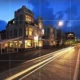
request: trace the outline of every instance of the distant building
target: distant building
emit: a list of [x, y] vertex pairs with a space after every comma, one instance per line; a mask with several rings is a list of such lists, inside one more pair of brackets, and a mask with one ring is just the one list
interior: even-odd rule
[[66, 34], [59, 29], [57, 29], [56, 38], [57, 45], [64, 44], [64, 42], [66, 39]]
[[45, 33], [44, 31], [45, 35], [43, 36], [44, 40], [44, 45], [50, 45], [51, 46], [55, 45], [56, 39], [56, 29], [51, 25], [46, 26], [44, 27]]
[[66, 39], [75, 39], [75, 35], [74, 32], [70, 32], [66, 33]]

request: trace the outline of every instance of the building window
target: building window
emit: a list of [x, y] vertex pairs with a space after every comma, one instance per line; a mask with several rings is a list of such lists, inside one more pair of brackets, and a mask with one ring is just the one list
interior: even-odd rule
[[20, 15], [20, 24], [23, 24], [23, 15]]
[[26, 37], [28, 35], [28, 31], [29, 31], [27, 27], [26, 29]]
[[29, 36], [27, 35], [32, 36], [33, 32], [33, 29], [29, 27], [29, 29], [27, 26], [26, 31], [26, 36]]
[[12, 37], [12, 31], [10, 31], [10, 37]]
[[16, 41], [14, 41], [14, 47], [17, 48], [18, 48], [18, 42]]
[[22, 41], [19, 41], [19, 46], [18, 44], [19, 48], [22, 48]]
[[19, 36], [22, 36], [22, 28], [19, 28]]
[[32, 43], [31, 40], [25, 40], [25, 48], [31, 48], [32, 47]]
[[17, 37], [17, 29], [14, 29], [14, 37]]
[[13, 43], [14, 42], [10, 41], [9, 46], [11, 49], [13, 47]]
[[39, 41], [39, 45], [37, 46], [42, 47], [43, 46], [43, 42], [41, 41]]
[[43, 26], [41, 22], [39, 24], [39, 28], [42, 29], [42, 25]]
[[20, 24], [19, 23], [20, 18], [18, 17], [16, 17], [16, 24]]
[[8, 43], [6, 43], [4, 45], [6, 49], [8, 47]]
[[33, 22], [33, 20], [31, 16], [27, 15], [26, 16], [26, 21], [29, 22]]
[[20, 19], [22, 22], [23, 18], [23, 15], [20, 15]]
[[50, 32], [53, 33], [53, 28], [52, 29], [51, 27]]
[[41, 31], [42, 36], [43, 34], [44, 36], [44, 32], [45, 32], [43, 28]]
[[16, 18], [16, 24], [18, 24], [18, 18]]
[[29, 36], [32, 36], [33, 30], [32, 28], [29, 28]]

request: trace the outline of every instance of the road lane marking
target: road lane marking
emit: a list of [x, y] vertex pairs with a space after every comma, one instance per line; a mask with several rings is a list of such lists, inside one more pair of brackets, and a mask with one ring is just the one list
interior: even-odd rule
[[69, 48], [73, 48], [75, 47], [70, 47], [66, 48], [53, 52], [49, 53], [45, 55], [41, 56], [38, 57], [27, 61], [22, 63], [22, 64], [33, 61], [41, 58], [46, 57], [49, 55], [54, 54], [52, 53], [57, 53], [63, 50], [65, 50]]
[[[37, 64], [30, 67], [25, 70], [22, 71], [10, 77], [5, 79], [6, 80], [12, 80], [24, 74], [25, 73], [26, 73], [34, 69], [35, 68], [36, 68], [44, 63], [46, 63], [53, 58], [55, 58], [61, 56], [63, 53], [64, 55], [64, 51], [65, 52], [71, 49], [71, 48], [68, 49], [58, 53], [57, 54], [52, 56], [52, 57], [45, 60], [39, 63], [37, 63]], [[61, 55], [61, 53], [62, 53], [62, 54]]]
[[73, 80], [78, 80], [78, 75], [79, 65], [79, 61], [80, 53], [80, 49], [79, 49], [77, 58], [76, 65], [74, 73]]
[[[26, 75], [20, 78], [19, 80], [21, 80], [33, 73], [46, 65], [57, 58], [56, 56], [53, 60], [53, 58], [42, 65], [32, 71]], [[61, 56], [61, 55], [60, 54], [60, 56]], [[58, 57], [59, 57], [59, 56], [58, 55]]]
[[[59, 51], [65, 50], [69, 48], [74, 48], [72, 47], [68, 47], [54, 52], [52, 52], [47, 54], [33, 59], [26, 61], [20, 64], [21, 65], [22, 65], [29, 62], [37, 60], [41, 58], [46, 57], [49, 55], [53, 54], [54, 53], [61, 52]], [[9, 71], [8, 69], [7, 71], [5, 71], [1, 73], [0, 74], [0, 75], [5, 73]], [[15, 70], [17, 67], [13, 68], [10, 70]], [[19, 66], [18, 65], [18, 67], [19, 67]]]
[[[54, 58], [51, 59], [50, 61], [47, 61], [46, 63], [33, 70], [34, 70], [19, 79], [19, 80], [22, 80], [28, 76], [37, 71], [38, 70], [43, 67], [52, 61], [64, 54], [62, 51], [61, 53], [60, 52], [58, 56], [55, 57], [53, 56]], [[67, 52], [67, 51], [64, 51], [64, 52]], [[70, 48], [69, 50], [71, 50]], [[73, 48], [72, 49], [73, 49]], [[61, 53], [62, 53], [62, 54]], [[61, 54], [61, 55], [60, 54]]]

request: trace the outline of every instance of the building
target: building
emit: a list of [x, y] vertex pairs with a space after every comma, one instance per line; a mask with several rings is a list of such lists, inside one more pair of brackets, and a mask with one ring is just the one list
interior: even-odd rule
[[61, 45], [64, 44], [64, 43], [66, 39], [66, 34], [65, 33], [60, 30], [62, 29], [57, 29], [56, 37], [56, 41], [57, 45]]
[[57, 32], [56, 28], [55, 28], [51, 25], [46, 26], [44, 27], [45, 33], [44, 37], [43, 35], [44, 41], [44, 46], [52, 46], [56, 45], [56, 30]]
[[31, 48], [42, 47], [43, 45], [43, 41], [42, 37], [44, 34], [43, 21], [41, 17], [37, 17], [39, 18], [37, 19], [34, 18], [34, 13], [28, 9], [24, 6], [22, 6], [19, 10], [15, 11], [14, 18], [10, 21], [8, 23], [6, 27], [6, 40], [5, 41], [1, 41], [0, 44], [1, 44], [1, 48], [8, 48], [8, 50], [11, 48], [24, 48], [22, 49]]
[[2, 30], [0, 33], [0, 40], [5, 40], [6, 38], [6, 30]]
[[66, 39], [75, 39], [75, 35], [74, 32], [70, 32], [66, 33]]
[[34, 17], [34, 13], [30, 10], [24, 6], [21, 7], [21, 8], [16, 11], [15, 10], [14, 17], [14, 18], [8, 22], [7, 27], [6, 25], [6, 29], [3, 33], [3, 35], [1, 32], [1, 36], [4, 35], [3, 37], [5, 37], [0, 41], [0, 45], [1, 53], [5, 52], [10, 53], [8, 52], [13, 52], [17, 51], [17, 53], [19, 49], [27, 49], [32, 48], [43, 47], [43, 45], [46, 46], [53, 46], [57, 44], [55, 43], [59, 40], [61, 40], [61, 31], [56, 30], [52, 25], [49, 25], [44, 27], [43, 23], [43, 19], [40, 17], [39, 16], [36, 20]]

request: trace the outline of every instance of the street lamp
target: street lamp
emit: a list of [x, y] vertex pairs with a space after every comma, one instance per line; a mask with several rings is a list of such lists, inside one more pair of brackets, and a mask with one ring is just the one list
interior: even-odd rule
[[64, 22], [62, 20], [58, 22], [58, 27], [62, 27], [64, 24]]
[[[64, 25], [64, 21], [63, 20], [59, 20], [61, 21], [58, 21], [58, 28], [60, 31], [60, 28]], [[63, 41], [62, 40], [62, 32], [60, 32], [60, 38], [61, 40], [58, 40], [58, 44], [62, 44]]]

